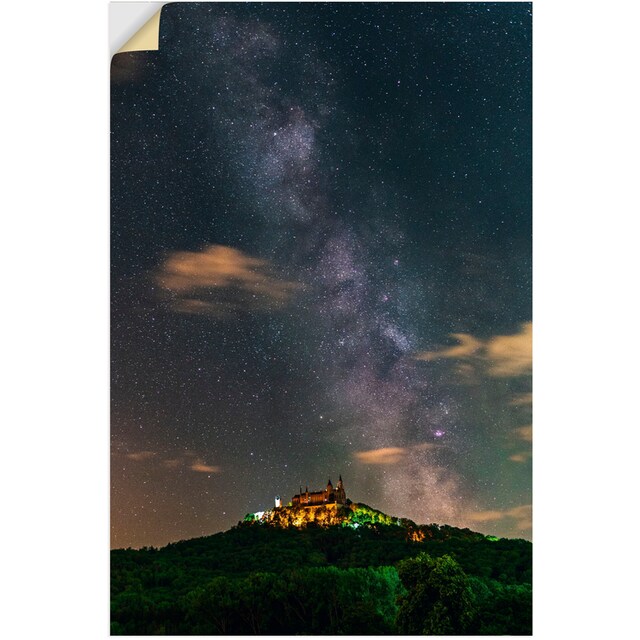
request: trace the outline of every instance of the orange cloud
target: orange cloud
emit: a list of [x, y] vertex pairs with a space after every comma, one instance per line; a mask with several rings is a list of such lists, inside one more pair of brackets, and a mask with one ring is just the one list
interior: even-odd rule
[[178, 454], [173, 457], [168, 457], [153, 451], [139, 451], [126, 454], [126, 458], [139, 462], [153, 459], [157, 460], [157, 463], [166, 469], [175, 470], [182, 467], [186, 467], [196, 472], [209, 473], [220, 473], [222, 469], [218, 466], [206, 464], [198, 455], [195, 451], [187, 451]]
[[156, 275], [156, 280], [165, 292], [171, 296], [174, 310], [185, 313], [206, 314], [218, 316], [233, 315], [239, 311], [277, 308], [287, 303], [293, 293], [302, 287], [299, 283], [283, 280], [276, 277], [268, 261], [250, 256], [237, 249], [221, 245], [211, 245], [198, 252], [180, 251], [170, 255]]
[[354, 455], [357, 460], [370, 464], [381, 464], [383, 465], [394, 464], [398, 462], [408, 453], [408, 449], [397, 447], [387, 447], [379, 449], [357, 452]]
[[429, 361], [444, 358], [463, 358], [471, 356], [477, 353], [483, 346], [483, 342], [468, 334], [457, 333], [449, 335], [459, 343], [459, 344], [436, 351], [428, 352], [420, 352], [415, 357], [415, 359]]
[[133, 452], [125, 455], [128, 459], [136, 461], [143, 461], [148, 460], [155, 456], [157, 452], [149, 451], [141, 451], [137, 452]]
[[365, 451], [355, 452], [354, 457], [358, 460], [367, 464], [390, 465], [395, 464], [399, 462], [414, 451], [422, 451], [443, 448], [443, 445], [432, 443], [420, 443], [409, 447], [387, 447]]
[[530, 504], [515, 507], [511, 509], [503, 510], [492, 510], [473, 512], [466, 514], [467, 520], [477, 523], [482, 523], [500, 521], [507, 519], [511, 519], [515, 520], [515, 525], [517, 529], [524, 532], [532, 528], [532, 507]]
[[523, 440], [528, 442], [532, 442], [532, 428], [531, 424], [526, 426], [523, 426], [516, 429], [516, 432], [519, 438]]
[[509, 457], [509, 460], [520, 463], [524, 463], [525, 462], [530, 458], [531, 458], [531, 453], [527, 452], [525, 453], [520, 453], [514, 454]]
[[208, 473], [219, 473], [221, 470], [219, 466], [214, 466], [205, 464], [203, 460], [198, 459], [191, 464], [190, 469], [197, 472]]
[[480, 523], [498, 520], [502, 519], [505, 515], [504, 512], [496, 510], [489, 510], [487, 511], [474, 512], [467, 514], [467, 518], [472, 521]]
[[523, 393], [519, 394], [511, 400], [510, 404], [516, 406], [530, 406], [532, 403], [532, 393]]
[[528, 322], [522, 325], [520, 333], [512, 335], [497, 336], [489, 340], [486, 346], [486, 356], [490, 363], [490, 374], [497, 377], [509, 377], [530, 374], [532, 370], [532, 323]]
[[532, 372], [532, 322], [522, 324], [519, 333], [511, 335], [501, 335], [486, 339], [477, 338], [469, 334], [459, 333], [450, 335], [459, 343], [451, 347], [446, 347], [439, 350], [419, 352], [414, 357], [419, 360], [430, 361], [440, 359], [459, 359], [484, 364], [488, 374], [494, 377], [507, 377], [527, 375]]

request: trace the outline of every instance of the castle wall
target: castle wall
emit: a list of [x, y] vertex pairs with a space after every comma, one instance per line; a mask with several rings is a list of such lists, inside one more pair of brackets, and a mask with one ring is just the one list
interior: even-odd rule
[[337, 488], [333, 491], [327, 490], [316, 492], [306, 492], [293, 496], [292, 501], [292, 506], [307, 506], [329, 504], [346, 504], [346, 494], [343, 488]]

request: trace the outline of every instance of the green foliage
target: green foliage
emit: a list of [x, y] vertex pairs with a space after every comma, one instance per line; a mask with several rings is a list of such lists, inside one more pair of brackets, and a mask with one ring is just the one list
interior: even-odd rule
[[[352, 506], [370, 521], [355, 528], [338, 526], [295, 528], [282, 528], [259, 523], [243, 524], [227, 532], [168, 545], [162, 549], [116, 550], [111, 553], [112, 635], [321, 634], [397, 634], [418, 616], [419, 594], [413, 593], [418, 587], [429, 594], [428, 618], [416, 633], [461, 629], [466, 623], [470, 634], [531, 633], [531, 543], [521, 540], [487, 541], [483, 535], [451, 527], [419, 526], [409, 521], [386, 523], [360, 504]], [[410, 542], [407, 531], [424, 531], [423, 542]]]
[[351, 504], [351, 513], [349, 514], [348, 521], [353, 524], [364, 525], [380, 524], [390, 526], [399, 524], [399, 519], [389, 516], [386, 514], [361, 503], [362, 504]]
[[479, 635], [530, 635], [532, 627], [532, 592], [530, 584], [504, 584], [494, 580], [483, 581], [472, 577], [471, 584], [477, 609], [476, 619], [473, 626], [474, 632]]
[[231, 626], [235, 615], [236, 603], [238, 596], [238, 591], [235, 580], [222, 576], [218, 576], [205, 585], [190, 592], [183, 598], [183, 604], [188, 621], [193, 624], [193, 632], [201, 635], [218, 634], [226, 634]]
[[242, 579], [219, 577], [187, 594], [182, 600], [190, 633], [203, 635], [230, 634], [370, 634], [391, 633], [396, 612], [396, 601], [400, 585], [396, 570], [390, 567], [381, 568], [340, 570], [334, 567], [322, 567], [286, 572], [280, 576], [272, 573], [254, 573]]
[[416, 557], [402, 561], [398, 565], [398, 574], [407, 592], [401, 599], [397, 620], [398, 633], [413, 635], [419, 634], [440, 635], [462, 634], [468, 631], [475, 613], [473, 595], [468, 577], [457, 562], [447, 555], [434, 559], [426, 553], [422, 553]]

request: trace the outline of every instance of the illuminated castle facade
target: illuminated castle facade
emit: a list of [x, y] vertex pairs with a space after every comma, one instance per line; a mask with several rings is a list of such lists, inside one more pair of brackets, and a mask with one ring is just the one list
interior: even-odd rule
[[337, 485], [334, 489], [330, 479], [325, 489], [320, 491], [310, 492], [307, 487], [303, 493], [301, 486], [299, 494], [294, 495], [291, 502], [292, 506], [316, 506], [328, 504], [346, 504], [346, 495], [341, 476]]

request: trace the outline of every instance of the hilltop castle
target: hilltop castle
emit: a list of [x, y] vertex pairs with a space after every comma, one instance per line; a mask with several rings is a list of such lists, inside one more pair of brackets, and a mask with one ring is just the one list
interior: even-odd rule
[[346, 504], [346, 494], [341, 477], [340, 475], [338, 485], [334, 488], [329, 478], [326, 489], [309, 493], [308, 486], [303, 493], [301, 486], [299, 494], [294, 495], [291, 502], [292, 506], [316, 506], [328, 504]]

